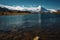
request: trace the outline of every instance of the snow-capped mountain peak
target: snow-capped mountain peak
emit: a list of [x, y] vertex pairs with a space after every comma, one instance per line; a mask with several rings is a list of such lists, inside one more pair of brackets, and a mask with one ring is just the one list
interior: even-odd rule
[[24, 11], [36, 12], [48, 12], [48, 11], [52, 13], [53, 12], [57, 12], [57, 10], [53, 9], [46, 9], [43, 7], [39, 5], [40, 6], [35, 7], [31, 7], [19, 6], [13, 6], [1, 5], [0, 3], [0, 7], [10, 9], [8, 10], [13, 10]]

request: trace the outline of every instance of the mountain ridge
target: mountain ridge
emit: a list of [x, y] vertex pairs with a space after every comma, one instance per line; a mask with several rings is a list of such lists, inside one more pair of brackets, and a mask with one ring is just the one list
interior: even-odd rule
[[[25, 14], [28, 13], [26, 14], [38, 13], [54, 13], [59, 12], [57, 10], [53, 9], [47, 9], [39, 5], [38, 7], [27, 7], [15, 6], [10, 6], [0, 5], [0, 13], [1, 13], [1, 12], [6, 14], [7, 15], [11, 13], [14, 14], [20, 13], [21, 14]], [[0, 15], [1, 15], [1, 14], [0, 14]]]
[[9, 9], [10, 10], [14, 10], [25, 11], [31, 11], [38, 12], [42, 10], [43, 9], [47, 10], [51, 10], [52, 11], [56, 9], [47, 9], [39, 5], [40, 6], [35, 7], [31, 7], [19, 6], [13, 6], [1, 5], [0, 3], [0, 7]]

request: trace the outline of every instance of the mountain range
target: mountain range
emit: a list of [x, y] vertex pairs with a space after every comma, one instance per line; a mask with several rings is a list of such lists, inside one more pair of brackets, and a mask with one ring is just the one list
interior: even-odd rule
[[[0, 11], [1, 15], [3, 13], [7, 14], [14, 13], [14, 14], [17, 13], [28, 13], [26, 14], [31, 13], [53, 13], [54, 11], [54, 13], [58, 12], [58, 10], [52, 9], [47, 9], [41, 6], [35, 7], [27, 7], [15, 6], [10, 6], [0, 5]], [[60, 12], [59, 11], [59, 13], [60, 13]]]

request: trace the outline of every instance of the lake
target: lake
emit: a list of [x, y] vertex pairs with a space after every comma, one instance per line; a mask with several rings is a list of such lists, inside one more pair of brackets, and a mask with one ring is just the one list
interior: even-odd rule
[[60, 26], [60, 15], [58, 14], [26, 14], [24, 15], [10, 15], [4, 16], [0, 16], [0, 30], [10, 30], [10, 29], [15, 27], [18, 28], [33, 27], [36, 27], [34, 26], [39, 27], [45, 27], [43, 28], [47, 27], [58, 26]]
[[27, 27], [31, 27], [38, 24], [39, 26], [41, 22], [41, 17], [40, 16], [42, 15], [38, 14], [26, 14], [24, 15], [14, 15], [4, 16], [0, 16], [0, 30], [8, 30], [14, 27], [21, 28]]

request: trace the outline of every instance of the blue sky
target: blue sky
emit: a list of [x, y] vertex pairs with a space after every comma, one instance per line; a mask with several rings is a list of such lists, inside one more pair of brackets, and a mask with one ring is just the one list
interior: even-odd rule
[[22, 5], [27, 6], [36, 6], [40, 5], [46, 8], [56, 9], [60, 9], [60, 0], [0, 0], [0, 4], [6, 5], [17, 6], [24, 6]]

